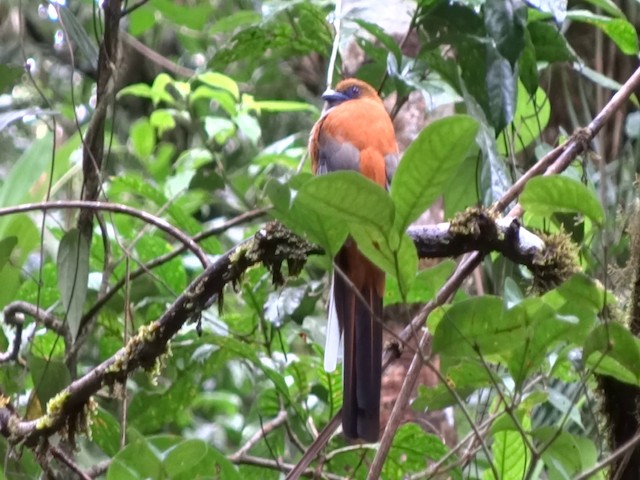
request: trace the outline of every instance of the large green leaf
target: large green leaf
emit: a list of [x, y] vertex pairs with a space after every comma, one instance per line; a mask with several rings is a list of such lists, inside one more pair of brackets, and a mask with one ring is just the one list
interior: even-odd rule
[[348, 224], [355, 223], [374, 227], [383, 232], [389, 232], [393, 224], [394, 212], [394, 206], [385, 190], [360, 174], [352, 171], [340, 171], [318, 176], [305, 183], [298, 191], [294, 202], [307, 210], [338, 219]]
[[444, 284], [448, 277], [452, 274], [456, 264], [453, 260], [448, 259], [439, 263], [432, 267], [423, 269], [417, 274], [413, 282], [409, 291], [404, 299], [401, 294], [397, 280], [393, 277], [387, 277], [384, 301], [386, 305], [391, 305], [399, 303], [426, 303], [434, 297], [440, 287]]
[[527, 27], [530, 35], [531, 41], [535, 49], [536, 60], [540, 62], [547, 62], [551, 63], [558, 62], [571, 61], [575, 59], [575, 55], [568, 44], [566, 39], [554, 24], [543, 22], [530, 22]]
[[532, 436], [536, 441], [536, 447], [540, 450], [543, 446], [547, 446], [542, 452], [542, 458], [550, 473], [550, 478], [571, 478], [580, 471], [592, 466], [597, 458], [597, 451], [592, 441], [587, 438], [574, 435], [564, 430], [558, 431], [557, 427], [544, 426], [533, 430]]
[[[37, 397], [43, 410], [49, 400], [70, 384], [71, 380], [71, 375], [63, 360], [59, 358], [47, 357], [46, 358], [35, 354], [28, 355], [28, 362], [29, 372], [31, 376]], [[62, 339], [58, 341], [62, 344]]]
[[486, 355], [504, 353], [521, 346], [526, 329], [526, 319], [520, 310], [513, 309], [506, 312], [501, 298], [492, 296], [477, 297], [454, 304], [445, 314], [435, 331], [433, 341], [433, 352], [448, 356], [457, 357], [477, 358], [477, 352]]
[[533, 178], [527, 183], [520, 197], [520, 203], [525, 210], [533, 214], [543, 216], [549, 216], [557, 212], [563, 212], [580, 213], [588, 217], [595, 223], [600, 225], [604, 220], [604, 209], [593, 191], [578, 181], [568, 177], [559, 175], [552, 175]]
[[524, 33], [526, 24], [527, 10], [525, 3], [520, 0], [486, 0], [484, 7], [484, 19], [486, 30], [489, 35], [495, 42], [498, 52], [514, 66], [524, 48]]
[[97, 70], [98, 60], [98, 49], [93, 39], [89, 35], [74, 13], [68, 8], [64, 4], [60, 4], [59, 9], [61, 22], [64, 28], [65, 35], [73, 46], [78, 48], [94, 70]]
[[[493, 434], [493, 443], [491, 448], [493, 456], [493, 463], [498, 474], [498, 479], [495, 479], [492, 470], [486, 470], [482, 480], [520, 480], [526, 476], [530, 461], [530, 453], [520, 431], [514, 430], [502, 430]], [[531, 425], [531, 421], [529, 417], [524, 417], [521, 423], [522, 429], [529, 430]]]
[[455, 115], [434, 122], [425, 128], [409, 147], [402, 158], [394, 177], [391, 188], [391, 196], [396, 208], [396, 212], [394, 228], [399, 232], [404, 232], [411, 222], [418, 218], [443, 192], [447, 184], [465, 158], [474, 142], [478, 127], [477, 122], [470, 117], [463, 115]]
[[[583, 355], [590, 365], [594, 365], [601, 360], [603, 355], [607, 355], [617, 362], [621, 367], [634, 375], [636, 383], [640, 383], [640, 347], [639, 341], [634, 337], [628, 329], [618, 323], [610, 322], [596, 327], [585, 341]], [[623, 377], [619, 380], [626, 381], [627, 375], [621, 370]]]
[[569, 10], [567, 13], [567, 19], [592, 24], [600, 29], [613, 40], [623, 53], [627, 55], [633, 55], [638, 53], [638, 38], [634, 26], [625, 19], [621, 18], [612, 18], [595, 14], [587, 10]]
[[382, 478], [395, 479], [406, 478], [410, 473], [424, 470], [428, 465], [428, 460], [438, 460], [446, 454], [447, 449], [442, 440], [435, 435], [428, 434], [418, 425], [414, 423], [407, 423], [399, 428], [395, 436], [387, 458], [383, 467], [382, 474]]
[[352, 225], [349, 230], [357, 243], [360, 250], [370, 259], [383, 270], [397, 279], [400, 297], [405, 299], [415, 277], [418, 265], [418, 259], [414, 242], [405, 234], [401, 235], [399, 244], [395, 249], [390, 245], [394, 243], [379, 230], [371, 227]]
[[89, 245], [85, 237], [75, 228], [65, 234], [59, 245], [57, 258], [58, 276], [58, 284], [63, 305], [65, 309], [65, 318], [73, 340], [75, 341], [83, 311], [84, 302], [87, 294], [89, 270]]
[[195, 478], [229, 479], [234, 480], [240, 478], [236, 468], [219, 452], [202, 440], [192, 439], [185, 440], [180, 437], [167, 435], [160, 435], [148, 438], [138, 437], [131, 442], [114, 457], [107, 473], [107, 480], [122, 479], [170, 478], [176, 480], [189, 480]]
[[607, 292], [596, 284], [594, 280], [582, 273], [576, 273], [556, 288], [546, 293], [543, 297], [545, 302], [550, 304], [554, 309], [559, 310], [565, 306], [580, 311], [583, 309], [587, 309], [592, 312], [599, 312], [605, 305], [605, 301]]
[[487, 63], [486, 82], [488, 98], [488, 105], [489, 109], [488, 114], [491, 124], [499, 133], [506, 125], [512, 121], [515, 113], [517, 98], [517, 73], [505, 58], [500, 55], [498, 51], [491, 46], [487, 46]]
[[[534, 96], [529, 94], [523, 83], [518, 83], [518, 89], [517, 106], [511, 126], [501, 132], [496, 142], [497, 144], [499, 153], [505, 157], [509, 157], [509, 145], [513, 145], [513, 154], [517, 154], [536, 140], [547, 125], [550, 117], [550, 103], [544, 91], [540, 87], [536, 90]], [[506, 139], [510, 139], [509, 143]]]
[[418, 396], [412, 404], [412, 408], [419, 411], [430, 410], [440, 410], [456, 404], [458, 400], [453, 392], [457, 394], [458, 398], [466, 398], [477, 389], [493, 385], [496, 380], [492, 380], [493, 373], [489, 371], [478, 361], [466, 361], [455, 365], [447, 369], [444, 373], [446, 379], [447, 385], [440, 383], [434, 387], [426, 387], [423, 385], [419, 386]]

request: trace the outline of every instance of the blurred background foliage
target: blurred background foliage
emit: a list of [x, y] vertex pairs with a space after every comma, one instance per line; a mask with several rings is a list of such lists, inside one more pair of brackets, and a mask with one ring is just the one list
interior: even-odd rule
[[[620, 320], [632, 298], [634, 223], [640, 116], [635, 95], [591, 144], [591, 149], [560, 177], [530, 185], [523, 195], [524, 225], [550, 233], [566, 232], [576, 247], [582, 274], [543, 294], [531, 291], [531, 273], [497, 255], [490, 255], [462, 293], [428, 318], [445, 383], [423, 378], [406, 424], [398, 431], [383, 471], [383, 478], [574, 478], [608, 456], [612, 448], [596, 371], [634, 389], [640, 384], [638, 342]], [[376, 226], [381, 204], [357, 206], [345, 191], [318, 190], [326, 202], [309, 206], [309, 162], [305, 161], [308, 132], [319, 115], [337, 17], [333, 1], [283, 1], [152, 0], [125, 3], [107, 121], [100, 199], [155, 214], [190, 236], [214, 230], [199, 243], [213, 261], [274, 217], [332, 251], [355, 228]], [[437, 196], [433, 219], [450, 219], [470, 205], [493, 203], [532, 165], [594, 117], [637, 67], [638, 3], [632, 0], [540, 1], [495, 0], [362, 2], [344, 0], [335, 77], [355, 75], [380, 88], [394, 117], [402, 150], [417, 137], [421, 140], [407, 153], [405, 177], [423, 180], [425, 209]], [[341, 376], [321, 369], [329, 256], [311, 258], [301, 275], [276, 288], [267, 269], [253, 268], [202, 316], [201, 323], [187, 324], [171, 342], [171, 354], [156, 375], [140, 372], [131, 377], [122, 391], [103, 389], [97, 395], [90, 436], [79, 436], [70, 456], [89, 476], [112, 478], [281, 478], [341, 405]], [[186, 252], [152, 269], [147, 265], [178, 246], [172, 238], [136, 217], [104, 212], [96, 225], [86, 260], [81, 257], [74, 209], [0, 216], [0, 307], [22, 300], [54, 314], [64, 324], [57, 332], [26, 316], [19, 356], [0, 363], [0, 391], [26, 419], [38, 418], [56, 393], [119, 350], [138, 328], [157, 319], [202, 270], [196, 256]], [[105, 32], [102, 4], [88, 0], [44, 2], [9, 0], [0, 4], [0, 208], [35, 202], [81, 198], [83, 140], [97, 105], [98, 53]], [[387, 300], [390, 324], [406, 325], [420, 302], [428, 302], [453, 270], [453, 261], [417, 266], [412, 245], [392, 242], [391, 225], [378, 231], [404, 263], [390, 272]], [[79, 473], [1, 438], [2, 478], [68, 478]], [[375, 449], [350, 445], [338, 435], [331, 440], [318, 471], [327, 478], [364, 478]], [[3, 322], [0, 332], [0, 352], [9, 352], [17, 330]], [[425, 121], [454, 113], [468, 115], [424, 129]], [[322, 213], [333, 197], [345, 206], [340, 216]], [[428, 175], [445, 162], [452, 162], [438, 183]], [[394, 399], [394, 373], [389, 373], [383, 397]], [[314, 225], [328, 226], [336, 235], [320, 239]], [[451, 407], [438, 425], [427, 414]], [[473, 441], [471, 420], [487, 442]], [[401, 209], [403, 200], [392, 192], [391, 209]], [[456, 152], [465, 135], [476, 144]], [[472, 319], [485, 321], [480, 331]]]

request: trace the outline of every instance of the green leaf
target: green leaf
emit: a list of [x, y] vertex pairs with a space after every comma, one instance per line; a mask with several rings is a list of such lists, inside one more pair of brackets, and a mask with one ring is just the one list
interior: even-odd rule
[[197, 80], [213, 88], [225, 91], [231, 94], [233, 98], [237, 101], [240, 99], [240, 93], [238, 85], [233, 79], [221, 73], [209, 71], [201, 74], [196, 77]]
[[35, 391], [41, 406], [44, 409], [48, 401], [71, 383], [71, 375], [63, 360], [59, 358], [52, 358], [39, 356], [31, 353], [28, 357], [28, 365]]
[[78, 47], [80, 51], [91, 66], [93, 70], [97, 70], [98, 60], [98, 49], [94, 42], [73, 13], [65, 6], [61, 4], [58, 8], [60, 15], [60, 20], [64, 28], [65, 35], [67, 35], [70, 42], [74, 47]]
[[[149, 118], [150, 125], [157, 130], [157, 135], [160, 137], [166, 132], [175, 128], [176, 122], [171, 110], [167, 109], [155, 109], [151, 114]], [[155, 132], [151, 131], [154, 139], [154, 147], [155, 145]]]
[[489, 116], [492, 125], [496, 131], [501, 131], [506, 125], [512, 121], [516, 109], [517, 89], [517, 74], [506, 59], [501, 56], [492, 46], [487, 46], [487, 63], [486, 82], [488, 98]]
[[418, 218], [443, 192], [450, 179], [464, 159], [473, 144], [478, 127], [477, 122], [470, 117], [463, 115], [455, 115], [433, 122], [423, 130], [406, 151], [395, 174], [391, 189], [391, 196], [396, 209], [394, 228], [397, 232], [404, 232], [411, 222]]
[[107, 411], [99, 406], [96, 412], [92, 419], [91, 430], [91, 434], [92, 438], [105, 454], [111, 457], [115, 456], [120, 449], [120, 425], [116, 418]]
[[18, 238], [14, 235], [12, 235], [7, 237], [0, 240], [0, 271], [2, 270], [9, 260], [14, 249], [18, 243]]
[[[544, 446], [549, 445], [542, 452], [542, 459], [550, 471], [551, 475], [559, 475], [566, 478], [571, 478], [586, 467], [583, 463], [582, 459], [584, 455], [585, 459], [590, 459], [596, 448], [589, 439], [573, 435], [568, 432], [563, 430], [558, 432], [557, 427], [541, 427], [533, 430], [532, 435], [539, 450]], [[586, 449], [583, 454], [582, 449]]]
[[87, 286], [89, 271], [89, 246], [85, 237], [76, 229], [72, 229], [64, 235], [59, 245], [57, 258], [58, 276], [58, 286], [61, 294], [61, 298], [65, 311], [65, 318], [73, 341], [75, 341], [83, 311], [83, 308], [87, 293]]
[[495, 42], [498, 51], [503, 57], [507, 59], [512, 67], [514, 66], [525, 46], [524, 36], [527, 14], [527, 8], [524, 2], [520, 0], [486, 0], [484, 7], [484, 22], [488, 34]]
[[145, 98], [152, 99], [152, 90], [150, 85], [143, 83], [138, 83], [136, 84], [128, 85], [120, 90], [117, 95], [117, 97], [119, 100], [122, 96], [129, 95], [135, 96], [141, 98]]
[[445, 377], [447, 385], [439, 383], [434, 387], [428, 387], [420, 385], [418, 391], [418, 396], [412, 404], [412, 408], [417, 411], [434, 410], [439, 410], [456, 404], [458, 401], [452, 391], [456, 393], [460, 398], [466, 398], [477, 389], [493, 385], [491, 378], [492, 374], [479, 361], [465, 361], [450, 367], [443, 373]]
[[551, 63], [558, 62], [573, 61], [576, 57], [564, 36], [563, 36], [555, 25], [545, 22], [530, 22], [527, 27], [533, 44], [535, 49], [535, 54], [537, 62], [547, 62]]
[[164, 469], [168, 477], [174, 480], [190, 480], [194, 478], [211, 477], [215, 471], [213, 478], [236, 480], [240, 478], [239, 474], [233, 465], [218, 450], [214, 449], [202, 440], [196, 439], [189, 439], [181, 442], [167, 451], [163, 461]]
[[578, 181], [568, 177], [559, 175], [537, 177], [530, 180], [525, 187], [520, 197], [520, 203], [525, 210], [535, 215], [549, 216], [557, 212], [563, 212], [580, 213], [588, 217], [596, 224], [602, 225], [604, 218], [604, 210], [592, 189], [590, 189]]
[[625, 18], [625, 16], [621, 9], [611, 0], [587, 0], [587, 2], [613, 17]]
[[543, 297], [545, 302], [550, 304], [554, 309], [559, 310], [564, 306], [575, 308], [579, 306], [578, 310], [587, 309], [593, 313], [598, 312], [604, 308], [606, 291], [598, 286], [594, 280], [582, 273], [576, 273], [556, 288], [546, 293]]
[[530, 95], [534, 95], [538, 87], [538, 75], [536, 54], [529, 30], [525, 28], [524, 35], [525, 46], [519, 60], [518, 69], [519, 78], [526, 90]]
[[585, 341], [584, 346], [583, 357], [592, 365], [600, 360], [603, 355], [609, 356], [625, 369], [634, 374], [636, 383], [640, 383], [640, 371], [637, 366], [640, 365], [640, 347], [639, 342], [628, 329], [618, 323], [610, 322], [596, 327]]
[[419, 271], [414, 280], [409, 291], [408, 291], [405, 299], [401, 296], [397, 280], [393, 277], [387, 277], [384, 301], [385, 305], [393, 305], [399, 303], [425, 303], [432, 299], [440, 288], [454, 271], [456, 265], [453, 260], [447, 259], [431, 267]]
[[[498, 480], [520, 480], [526, 476], [530, 461], [530, 453], [520, 431], [508, 430], [505, 430], [494, 433], [493, 438], [493, 443], [491, 448], [493, 456], [493, 463], [498, 474]], [[523, 429], [528, 430], [531, 426], [531, 421], [528, 416], [523, 418], [521, 424]], [[492, 470], [486, 469], [482, 479], [486, 480], [495, 480]]]
[[523, 341], [526, 325], [526, 320], [519, 310], [505, 311], [501, 298], [492, 296], [477, 297], [454, 304], [445, 314], [435, 331], [433, 341], [433, 352], [448, 356], [466, 358], [466, 357], [477, 358], [477, 350], [483, 355], [504, 353], [519, 347]]
[[601, 15], [598, 15], [586, 10], [569, 10], [567, 13], [567, 19], [587, 23], [595, 26], [599, 28], [612, 39], [624, 54], [629, 55], [633, 55], [638, 53], [638, 38], [634, 26], [626, 20], [622, 18], [612, 18]]
[[397, 42], [378, 25], [371, 23], [361, 19], [354, 18], [354, 22], [376, 38], [395, 58], [398, 63], [402, 58], [402, 53]]
[[213, 88], [207, 85], [200, 85], [195, 88], [189, 98], [190, 103], [194, 103], [201, 99], [207, 100], [207, 112], [209, 109], [209, 105], [219, 105], [229, 116], [234, 117], [237, 115], [237, 105], [236, 100], [231, 92], [224, 90]]
[[212, 35], [220, 33], [227, 33], [232, 32], [241, 27], [255, 25], [261, 20], [261, 15], [254, 10], [241, 10], [233, 13], [216, 21], [209, 32]]
[[[201, 231], [201, 225], [190, 215], [174, 202], [170, 202], [168, 198], [151, 183], [138, 176], [131, 174], [118, 176], [111, 179], [110, 193], [113, 195], [134, 193], [143, 197], [151, 201], [158, 207], [166, 211], [176, 225], [187, 233], [193, 235]], [[186, 151], [180, 158], [178, 163], [184, 162], [184, 165], [192, 165], [188, 162], [193, 162], [197, 165], [204, 164], [199, 162], [206, 162], [207, 157], [201, 157], [198, 155], [201, 151], [196, 149], [196, 151]], [[213, 236], [201, 242], [201, 245], [210, 253], [218, 253], [222, 250], [219, 242]]]
[[11, 66], [4, 64], [0, 64], [0, 93], [3, 93], [8, 90], [14, 86], [16, 81], [21, 77], [24, 72], [24, 67]]
[[518, 83], [518, 94], [517, 107], [512, 124], [501, 132], [496, 142], [497, 144], [499, 153], [505, 157], [509, 156], [507, 137], [508, 134], [514, 147], [512, 154], [517, 154], [536, 140], [547, 125], [550, 117], [550, 103], [544, 91], [540, 87], [536, 90], [534, 95], [529, 95], [523, 83]]
[[144, 33], [154, 26], [156, 22], [155, 15], [156, 10], [148, 5], [140, 5], [127, 15], [129, 32], [132, 36], [137, 37]]
[[144, 158], [150, 156], [155, 146], [156, 141], [155, 132], [149, 121], [145, 118], [141, 118], [132, 125], [130, 129], [130, 137], [132, 146], [135, 153], [138, 157]]
[[387, 458], [383, 467], [381, 478], [404, 478], [408, 477], [410, 473], [417, 472], [424, 470], [428, 465], [428, 460], [437, 460], [443, 457], [448, 450], [441, 439], [434, 435], [426, 433], [421, 427], [414, 423], [407, 423], [399, 427], [395, 436]]
[[276, 292], [270, 293], [264, 305], [264, 318], [271, 323], [277, 328], [280, 328], [288, 318], [295, 313], [305, 298], [308, 290], [307, 285], [292, 287], [286, 287]]
[[184, 6], [177, 4], [170, 0], [154, 0], [153, 7], [168, 21], [188, 28], [197, 31], [202, 31], [204, 27], [211, 17], [213, 10], [213, 6], [207, 2], [198, 2], [191, 4], [186, 9]]
[[340, 171], [318, 176], [305, 183], [299, 190], [295, 198], [295, 203], [305, 210], [337, 219], [348, 224], [352, 223], [374, 227], [382, 232], [388, 232], [393, 224], [394, 206], [385, 190], [360, 174], [352, 171]]
[[[562, 25], [566, 17], [567, 7], [567, 1], [547, 0], [532, 0], [527, 3], [541, 12], [549, 14], [553, 16], [553, 18], [558, 25]], [[539, 14], [534, 16], [539, 17], [547, 18], [547, 16]], [[536, 13], [533, 9], [531, 13]], [[535, 15], [530, 15], [531, 17]]]
[[162, 464], [160, 460], [149, 442], [143, 437], [139, 437], [127, 445], [114, 456], [108, 469], [106, 475], [107, 480], [141, 480], [149, 478], [162, 478]]
[[[512, 351], [508, 363], [509, 370], [517, 386], [521, 385], [532, 372], [538, 369], [546, 357], [549, 350], [554, 347], [556, 342], [563, 340], [570, 340], [577, 337], [575, 332], [580, 326], [578, 319], [556, 316], [554, 310], [539, 297], [532, 297], [524, 300], [508, 311], [514, 315], [519, 315], [526, 325], [522, 338], [523, 345]], [[583, 331], [588, 328], [583, 326]]]
[[596, 315], [582, 304], [567, 303], [555, 312], [542, 298], [528, 298], [514, 308], [519, 309], [526, 318], [528, 326], [524, 339], [524, 345], [512, 351], [508, 361], [508, 366], [514, 380], [519, 386], [534, 371], [540, 368], [550, 352], [560, 341], [575, 345], [581, 345], [596, 321]]

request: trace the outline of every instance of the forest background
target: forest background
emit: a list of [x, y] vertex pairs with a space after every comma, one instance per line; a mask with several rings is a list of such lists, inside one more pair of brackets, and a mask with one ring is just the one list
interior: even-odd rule
[[[640, 479], [640, 290], [640, 222], [637, 186], [640, 133], [638, 47], [639, 4], [634, 0], [534, 1], [526, 4], [518, 0], [325, 1], [87, 0], [44, 2], [8, 0], [0, 4], [0, 307], [0, 478], [245, 478], [280, 478], [285, 475], [323, 478]], [[379, 445], [348, 444], [338, 432], [342, 377], [321, 368], [330, 260], [348, 234], [356, 238], [366, 254], [387, 272], [385, 364], [381, 441]], [[329, 81], [354, 75], [378, 87], [392, 116], [403, 157], [389, 194], [355, 174], [343, 173], [313, 179], [306, 156], [307, 134], [323, 108], [319, 97]]]

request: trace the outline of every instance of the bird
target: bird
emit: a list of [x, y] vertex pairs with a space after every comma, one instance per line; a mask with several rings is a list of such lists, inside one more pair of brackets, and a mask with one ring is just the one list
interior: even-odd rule
[[[325, 371], [335, 371], [339, 358], [343, 363], [343, 391], [342, 426], [344, 435], [349, 439], [377, 442], [380, 432], [380, 413], [382, 341], [382, 319], [385, 273], [362, 254], [354, 240], [349, 236], [335, 257], [328, 311], [328, 319], [324, 363]], [[354, 170], [387, 190], [399, 159], [398, 147], [392, 122], [376, 89], [365, 82], [354, 78], [348, 78], [339, 82], [334, 89], [329, 89], [321, 96], [326, 102], [325, 110], [310, 132], [309, 152], [314, 175], [321, 175], [340, 170]]]

